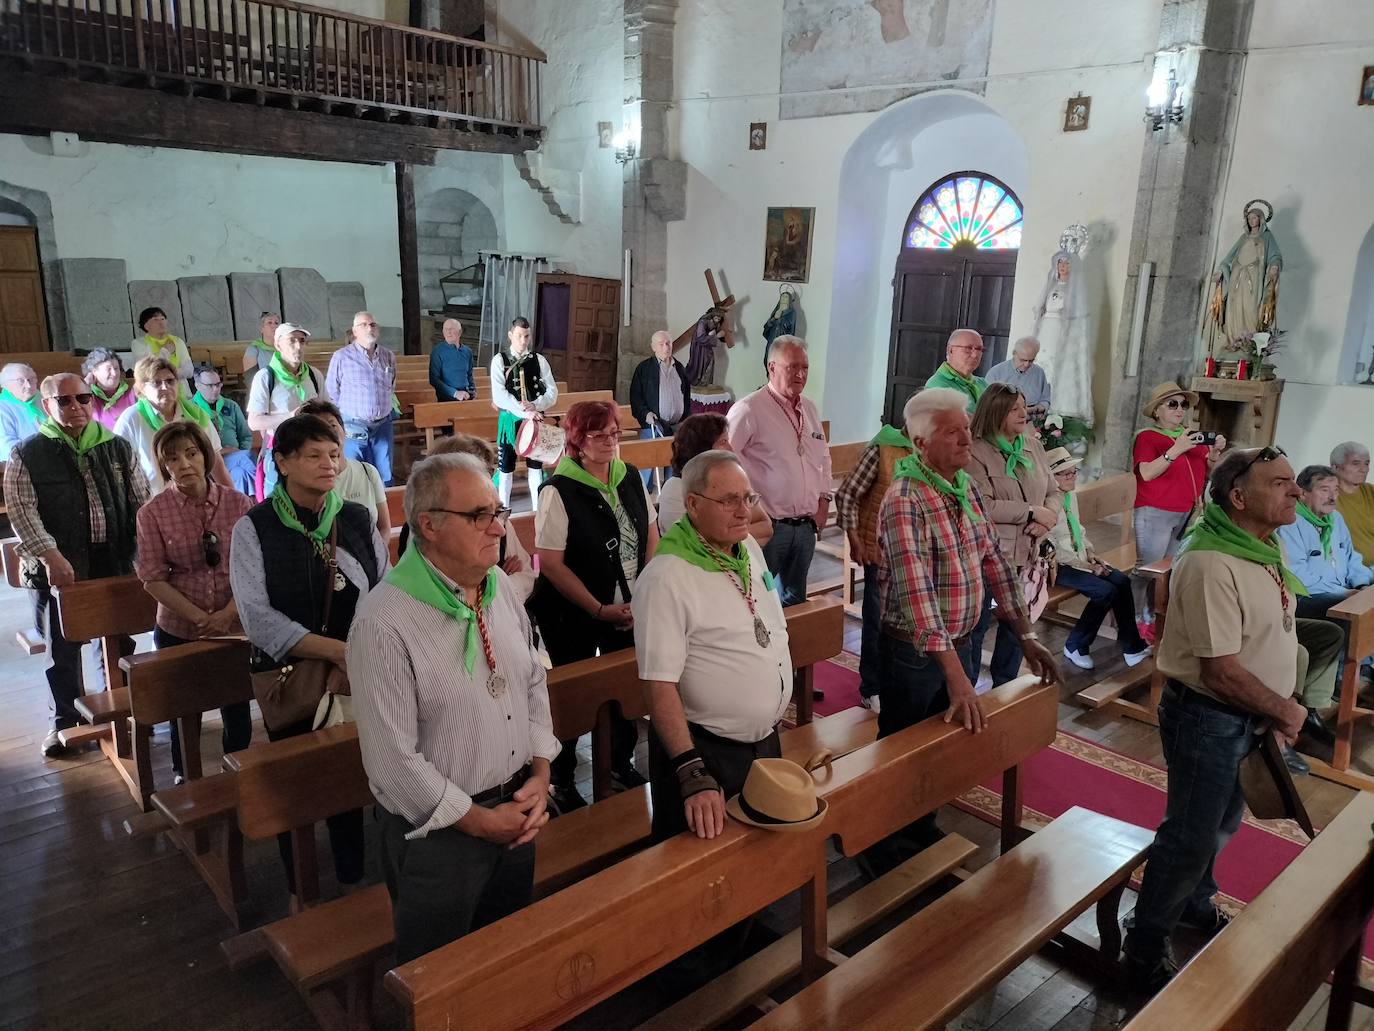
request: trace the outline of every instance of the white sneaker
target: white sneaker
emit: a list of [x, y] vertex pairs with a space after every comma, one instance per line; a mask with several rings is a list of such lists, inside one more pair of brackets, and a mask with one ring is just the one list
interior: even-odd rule
[[1089, 654], [1085, 653], [1081, 653], [1073, 651], [1066, 645], [1063, 651], [1064, 656], [1076, 666], [1081, 669], [1086, 670], [1091, 670], [1095, 668], [1095, 663]]
[[1134, 667], [1138, 665], [1153, 654], [1151, 646], [1147, 645], [1141, 651], [1135, 652], [1123, 652], [1123, 659], [1128, 667]]
[[867, 700], [867, 707], [875, 714], [879, 714], [881, 706], [880, 695], [871, 695]]

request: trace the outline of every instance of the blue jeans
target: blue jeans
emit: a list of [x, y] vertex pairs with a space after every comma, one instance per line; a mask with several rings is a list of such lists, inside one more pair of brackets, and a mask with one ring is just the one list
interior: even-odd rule
[[370, 463], [377, 469], [384, 484], [388, 486], [392, 485], [392, 451], [394, 431], [394, 413], [374, 423], [345, 419], [345, 433], [344, 450], [346, 458]]
[[1113, 612], [1116, 617], [1118, 642], [1126, 653], [1138, 653], [1146, 647], [1136, 626], [1136, 613], [1131, 581], [1126, 574], [1114, 569], [1104, 576], [1079, 568], [1061, 565], [1056, 576], [1056, 585], [1066, 587], [1085, 596], [1088, 602], [1066, 641], [1066, 647], [1081, 654], [1088, 654], [1108, 611]]
[[1213, 707], [1194, 691], [1178, 692], [1171, 681], [1159, 708], [1160, 732], [1167, 769], [1167, 810], [1151, 847], [1135, 912], [1135, 924], [1125, 943], [1130, 959], [1150, 965], [1163, 954], [1166, 939], [1184, 914], [1205, 918], [1213, 909], [1212, 897], [1218, 892], [1213, 873], [1215, 860], [1240, 825], [1244, 806], [1239, 780], [1240, 763], [1254, 746], [1259, 717]]
[[[1023, 654], [1020, 642], [1014, 629], [1009, 625], [997, 620], [999, 624], [990, 667], [990, 672], [993, 686], [998, 686], [1018, 677]], [[985, 595], [982, 612], [978, 623], [970, 635], [972, 658], [976, 670], [981, 669], [983, 641], [991, 623], [996, 619], [992, 610], [992, 594], [985, 581]], [[970, 678], [976, 684], [976, 674]]]
[[[645, 425], [640, 428], [638, 435], [639, 439], [656, 439], [673, 436], [671, 432], [666, 432], [658, 425], [651, 426]], [[641, 469], [641, 476], [646, 490], [651, 489], [653, 469]], [[662, 481], [666, 482], [672, 475], [672, 466], [664, 466], [662, 470]]]
[[817, 532], [813, 523], [806, 522], [794, 525], [776, 519], [772, 521], [774, 535], [762, 550], [769, 570], [779, 582], [782, 605], [787, 606], [804, 602], [807, 596], [807, 579], [815, 548]]
[[863, 568], [864, 576], [860, 662], [859, 661], [860, 691], [862, 697], [869, 698], [879, 694], [881, 682], [879, 650], [879, 639], [881, 635], [881, 598], [878, 580], [880, 566], [865, 564]]
[[238, 450], [223, 456], [226, 468], [235, 489], [251, 497], [255, 490], [256, 467], [257, 459], [252, 450]]

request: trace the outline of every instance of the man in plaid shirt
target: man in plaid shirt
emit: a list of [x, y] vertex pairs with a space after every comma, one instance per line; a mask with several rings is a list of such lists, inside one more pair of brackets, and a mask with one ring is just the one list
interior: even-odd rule
[[396, 357], [389, 349], [380, 345], [380, 331], [373, 314], [364, 311], [355, 314], [352, 326], [353, 341], [336, 352], [331, 359], [326, 376], [326, 391], [343, 415], [345, 432], [344, 451], [347, 458], [374, 465], [386, 485], [392, 484], [392, 453], [395, 415]]
[[[987, 722], [974, 688], [981, 657], [972, 655], [969, 635], [979, 620], [986, 580], [997, 603], [999, 616], [1014, 627], [1023, 645], [1025, 661], [1045, 684], [1061, 680], [1052, 656], [1031, 629], [1028, 613], [1015, 573], [1000, 549], [995, 528], [985, 515], [981, 497], [962, 468], [969, 461], [971, 437], [964, 393], [933, 387], [911, 398], [904, 412], [907, 433], [917, 451], [896, 464], [893, 483], [881, 505], [878, 530], [882, 624], [878, 642], [880, 688], [879, 739], [944, 711], [946, 722], [956, 721], [975, 734], [983, 730]], [[941, 837], [933, 812], [874, 846], [863, 856], [869, 875], [878, 875]]]

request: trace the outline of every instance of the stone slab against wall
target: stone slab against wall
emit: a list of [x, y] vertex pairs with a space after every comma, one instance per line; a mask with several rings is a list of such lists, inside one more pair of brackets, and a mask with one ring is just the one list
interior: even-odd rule
[[231, 307], [234, 326], [234, 340], [253, 340], [257, 338], [261, 316], [264, 311], [280, 313], [281, 301], [277, 274], [271, 273], [238, 272], [229, 274], [228, 281]]
[[127, 280], [126, 262], [121, 259], [89, 258], [70, 258], [56, 260], [58, 296], [54, 305], [60, 308], [71, 348], [87, 349], [100, 346], [125, 349], [134, 334]]
[[177, 282], [186, 330], [185, 339], [192, 343], [204, 341], [230, 341], [236, 339], [230, 301], [228, 281], [224, 276], [180, 277]]
[[186, 333], [176, 281], [146, 280], [135, 280], [128, 283], [129, 307], [135, 333], [139, 332], [138, 315], [148, 307], [161, 307], [166, 314], [169, 330], [172, 334], [185, 338]]
[[331, 331], [328, 284], [318, 270], [306, 268], [280, 268], [276, 271], [280, 287], [283, 320], [302, 326], [314, 336], [329, 339]]
[[358, 312], [366, 309], [365, 291], [362, 282], [350, 281], [346, 282], [328, 282], [327, 287], [329, 319], [331, 326], [331, 339], [342, 340], [351, 328], [353, 316]]

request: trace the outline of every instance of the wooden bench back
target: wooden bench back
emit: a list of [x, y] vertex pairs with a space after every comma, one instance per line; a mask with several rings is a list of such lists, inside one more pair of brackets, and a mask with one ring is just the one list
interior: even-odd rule
[[144, 590], [140, 579], [132, 575], [81, 581], [55, 589], [63, 633], [69, 641], [85, 641], [121, 635], [135, 635], [151, 631], [155, 623], [157, 602]]
[[83, 359], [73, 353], [61, 351], [37, 351], [33, 352], [13, 352], [4, 355], [4, 362], [24, 364], [32, 367], [40, 382], [49, 376], [61, 373], [71, 373], [80, 374]]
[[672, 438], [656, 438], [639, 440], [622, 440], [619, 445], [619, 457], [625, 462], [642, 471], [671, 466], [672, 462]]
[[238, 820], [241, 831], [247, 838], [262, 839], [315, 823], [342, 812], [372, 803], [372, 799], [358, 744], [356, 724], [348, 723], [298, 736], [260, 744], [226, 757], [227, 764], [238, 774]]
[[[418, 429], [436, 429], [453, 425], [456, 420], [463, 419], [475, 414], [489, 415], [495, 413], [492, 404], [489, 400], [447, 401], [415, 406], [415, 422]], [[613, 393], [608, 390], [582, 392], [560, 393], [556, 403], [548, 410], [547, 415], [562, 415], [578, 401], [613, 400]]]
[[830, 451], [832, 466], [832, 474], [836, 480], [841, 479], [853, 470], [863, 452], [868, 446], [867, 442], [860, 441], [844, 444], [830, 444]]
[[194, 715], [237, 702], [252, 701], [253, 695], [249, 670], [249, 644], [245, 641], [198, 641], [183, 645], [124, 657], [121, 662], [129, 687], [131, 712], [136, 722], [152, 725]]
[[536, 512], [531, 511], [513, 514], [510, 518], [507, 530], [508, 534], [513, 533], [529, 555], [533, 558], [536, 554], [535, 539]]
[[0, 557], [2, 557], [4, 571], [7, 583], [13, 588], [22, 588], [22, 583], [20, 578], [21, 566], [21, 561], [17, 551], [19, 542], [17, 538], [9, 538], [0, 542]]
[[1103, 521], [1113, 516], [1120, 516], [1121, 546], [1133, 541], [1133, 522], [1132, 518], [1136, 489], [1136, 477], [1132, 472], [1107, 476], [1077, 489], [1076, 493], [1080, 521], [1085, 525]]
[[[1359, 791], [1339, 814], [1222, 933], [1207, 944], [1160, 993], [1126, 1025], [1127, 1031], [1207, 1031], [1211, 1029], [1289, 1027], [1335, 967], [1329, 1015], [1349, 999], [1358, 984], [1362, 938], [1374, 907], [1374, 855], [1371, 851], [1370, 825], [1374, 817], [1374, 795]], [[1328, 1022], [1327, 1027], [1349, 1027], [1348, 1009], [1344, 1021]]]

